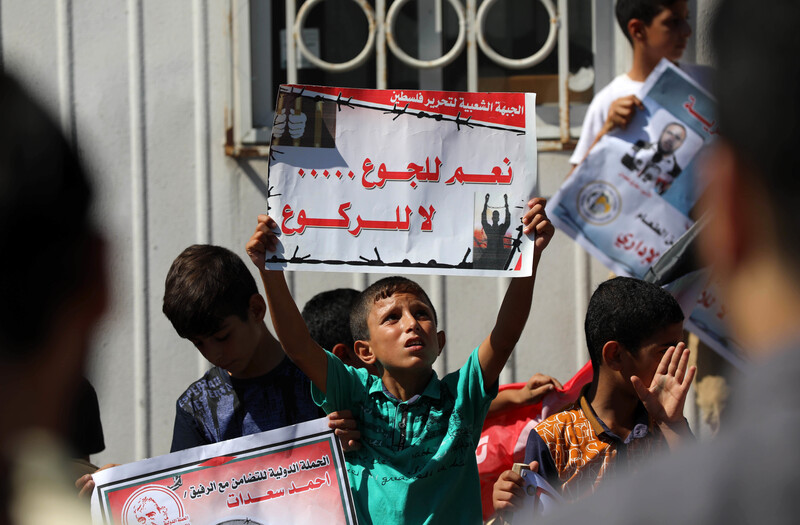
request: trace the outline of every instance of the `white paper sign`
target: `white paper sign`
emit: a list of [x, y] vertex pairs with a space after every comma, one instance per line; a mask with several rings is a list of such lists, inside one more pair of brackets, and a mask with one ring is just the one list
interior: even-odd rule
[[351, 525], [356, 521], [340, 443], [327, 424], [327, 417], [292, 426], [178, 452], [112, 468], [94, 474], [95, 489], [92, 495], [92, 519], [94, 524], [149, 525], [262, 524], [297, 524], [318, 523]]
[[271, 150], [268, 209], [280, 227], [278, 253], [267, 260], [267, 268], [278, 269], [390, 273], [530, 276], [533, 253], [533, 238], [522, 234], [521, 218], [536, 187], [535, 95], [531, 94], [369, 90], [308, 86], [280, 86]]

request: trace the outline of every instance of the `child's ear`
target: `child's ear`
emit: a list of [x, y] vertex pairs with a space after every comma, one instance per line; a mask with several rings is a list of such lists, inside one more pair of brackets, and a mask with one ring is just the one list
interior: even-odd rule
[[263, 296], [257, 293], [251, 295], [249, 302], [249, 312], [257, 322], [261, 322], [265, 319], [267, 306]]
[[338, 343], [329, 351], [333, 354], [340, 359], [343, 363], [348, 364], [348, 359], [347, 346], [342, 343]]
[[612, 370], [619, 371], [622, 367], [622, 352], [624, 351], [621, 345], [616, 341], [607, 341], [602, 349], [602, 362]]
[[343, 343], [337, 343], [330, 351], [345, 364], [350, 366], [357, 367], [361, 366], [360, 359], [356, 356], [354, 351], [347, 345]]
[[439, 331], [437, 334], [438, 345], [439, 347], [439, 353], [436, 355], [440, 355], [444, 347], [446, 342], [446, 338], [445, 333], [444, 331]]
[[354, 351], [357, 356], [365, 363], [369, 365], [375, 365], [377, 362], [377, 358], [371, 349], [369, 341], [358, 340], [354, 342]]
[[643, 41], [645, 35], [646, 25], [642, 20], [636, 19], [635, 18], [628, 21], [627, 28], [628, 34], [633, 42], [639, 42]]

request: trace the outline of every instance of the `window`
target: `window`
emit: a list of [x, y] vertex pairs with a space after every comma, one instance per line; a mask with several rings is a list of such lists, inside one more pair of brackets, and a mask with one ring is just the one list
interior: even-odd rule
[[[611, 2], [600, 6], [581, 0], [477, 0], [464, 5], [461, 0], [372, 0], [366, 8], [351, 0], [261, 0], [234, 2], [232, 52], [234, 60], [235, 122], [230, 138], [241, 154], [263, 154], [269, 141], [277, 85], [293, 78], [296, 83], [368, 88], [499, 91], [531, 91], [537, 93], [537, 131], [541, 149], [561, 149], [573, 143], [596, 84], [602, 85], [611, 79], [610, 44], [596, 50], [598, 38], [610, 39], [609, 21], [613, 22]], [[332, 71], [316, 66], [296, 48], [296, 69], [287, 68], [286, 49], [287, 8], [291, 16], [303, 11], [303, 42], [310, 53], [327, 63], [345, 63], [362, 53], [369, 53], [362, 64], [347, 71]], [[519, 69], [507, 67], [502, 57], [518, 62], [537, 53], [543, 57], [536, 64]], [[466, 43], [472, 19], [482, 23], [483, 42]], [[416, 62], [434, 59], [446, 54], [455, 58], [443, 67], [420, 68]], [[386, 24], [375, 23], [371, 49], [364, 51], [371, 34], [366, 9], [377, 18], [389, 17]], [[569, 93], [560, 93], [559, 71], [569, 85]], [[393, 38], [400, 53], [393, 51], [389, 39]], [[465, 21], [465, 29], [461, 30], [459, 10]], [[498, 60], [488, 56], [493, 52], [502, 56]]]

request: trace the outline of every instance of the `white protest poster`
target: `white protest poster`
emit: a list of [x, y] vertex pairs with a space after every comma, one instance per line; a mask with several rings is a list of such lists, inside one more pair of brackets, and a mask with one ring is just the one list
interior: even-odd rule
[[535, 94], [513, 93], [476, 93], [355, 89], [315, 86], [284, 85], [279, 89], [270, 155], [268, 211], [280, 226], [278, 252], [267, 260], [267, 268], [274, 269], [391, 273], [530, 276], [533, 253], [533, 238], [522, 234], [521, 219], [536, 188]]
[[[742, 370], [748, 359], [741, 344], [734, 338], [727, 323], [727, 309], [721, 299], [719, 292], [720, 288], [719, 284], [708, 269], [703, 269], [694, 272], [663, 287], [679, 300], [682, 296], [695, 298], [692, 302], [694, 306], [684, 324], [685, 328], [698, 335], [701, 341], [725, 358], [732, 364]], [[697, 285], [705, 283], [698, 293]]]
[[93, 476], [96, 486], [92, 496], [92, 520], [95, 525], [232, 525], [303, 524], [314, 523], [337, 524], [355, 524], [356, 520], [339, 440], [328, 427], [326, 417], [296, 425], [148, 459], [98, 472]]
[[549, 203], [549, 216], [555, 225], [581, 244], [584, 248], [618, 274], [642, 278], [648, 269], [694, 222], [692, 211], [704, 187], [695, 170], [695, 160], [699, 151], [718, 132], [713, 116], [715, 103], [711, 96], [670, 62], [663, 60], [648, 78], [638, 95], [644, 106], [644, 110], [638, 110], [626, 129], [617, 129], [602, 137]]
[[[697, 154], [719, 131], [714, 116], [715, 101], [707, 92], [667, 60], [663, 60], [648, 78], [637, 96], [643, 104], [625, 130], [617, 129], [602, 137], [550, 201], [548, 208], [551, 221], [617, 274], [643, 278], [648, 270], [694, 223], [694, 207], [706, 186], [694, 167]], [[737, 366], [741, 366], [743, 353], [725, 325], [725, 308], [717, 298], [716, 287], [712, 281], [702, 290], [685, 325], [708, 345]], [[674, 295], [688, 292], [679, 288], [689, 281], [666, 287]]]

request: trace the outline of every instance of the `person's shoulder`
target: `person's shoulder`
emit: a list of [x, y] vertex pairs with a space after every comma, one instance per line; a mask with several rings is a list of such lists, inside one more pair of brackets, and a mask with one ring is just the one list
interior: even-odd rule
[[473, 349], [469, 354], [461, 367], [444, 375], [441, 379], [442, 382], [448, 384], [452, 383], [454, 385], [461, 381], [462, 377], [469, 374], [481, 374], [481, 371], [478, 350], [479, 352], [479, 346]]
[[[310, 380], [304, 372], [287, 357], [265, 379], [271, 381], [277, 376], [294, 379], [296, 384], [301, 385], [311, 384]], [[328, 366], [338, 367], [342, 374], [353, 376], [360, 382], [368, 387], [370, 385], [371, 379], [375, 379], [366, 369], [353, 367], [344, 363], [332, 353], [326, 350], [326, 354], [328, 357]], [[337, 373], [327, 379], [336, 381]]]
[[335, 384], [337, 388], [359, 389], [363, 388], [365, 392], [369, 391], [373, 387], [373, 383], [380, 380], [377, 376], [371, 375], [368, 370], [351, 366], [344, 363], [335, 355], [329, 351], [325, 350], [327, 356], [328, 376], [328, 385]]
[[553, 433], [562, 433], [564, 429], [573, 425], [585, 419], [580, 405], [576, 402], [568, 405], [549, 416], [536, 425], [535, 430], [539, 435], [543, 435]]
[[292, 360], [287, 357], [284, 357], [275, 368], [266, 374], [263, 378], [270, 380], [278, 376], [295, 378], [300, 381], [308, 382], [310, 381], [306, 375], [302, 371]]
[[633, 80], [626, 74], [622, 74], [617, 76], [610, 82], [596, 93], [593, 98], [591, 104], [600, 104], [606, 102], [609, 104], [618, 98], [629, 95], [635, 94], [643, 84], [643, 82]]
[[232, 389], [230, 378], [226, 372], [218, 367], [215, 366], [205, 372], [203, 376], [192, 383], [189, 386], [179, 397], [177, 402], [179, 406], [186, 406], [199, 399], [208, 397], [213, 392], [215, 393], [226, 392]]

